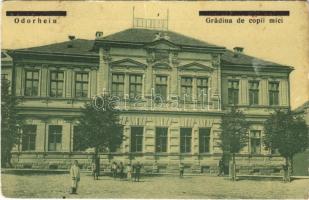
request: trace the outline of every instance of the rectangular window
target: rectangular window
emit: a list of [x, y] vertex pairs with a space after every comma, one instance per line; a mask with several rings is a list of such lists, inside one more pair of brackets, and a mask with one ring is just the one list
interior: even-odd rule
[[208, 79], [206, 78], [197, 78], [197, 95], [198, 95], [197, 97], [198, 101], [203, 102], [207, 102], [208, 100], [208, 95], [207, 97], [208, 91]]
[[27, 70], [25, 73], [25, 91], [24, 95], [27, 96], [38, 96], [39, 77], [39, 71], [35, 70], [37, 71], [31, 70]]
[[156, 81], [155, 88], [156, 98], [161, 98], [162, 100], [166, 100], [167, 98], [167, 76], [156, 76]]
[[257, 81], [249, 81], [249, 104], [252, 105], [258, 105], [259, 103], [259, 82]]
[[8, 80], [8, 74], [1, 74], [1, 80]]
[[22, 130], [23, 130], [22, 135], [22, 151], [34, 151], [35, 149], [36, 138], [36, 134], [37, 126], [35, 125], [25, 125]]
[[130, 82], [129, 97], [132, 98], [141, 98], [142, 94], [142, 75], [130, 75]]
[[63, 95], [63, 90], [64, 74], [63, 72], [55, 71], [50, 73], [50, 96], [53, 97], [62, 97]]
[[192, 99], [192, 78], [190, 77], [182, 77], [181, 80], [181, 98], [185, 100], [191, 101]]
[[269, 104], [272, 105], [279, 105], [279, 98], [278, 100], [279, 94], [279, 83], [277, 82], [269, 82]]
[[250, 153], [253, 154], [261, 154], [261, 131], [259, 130], [251, 130], [250, 133]]
[[237, 80], [229, 80], [228, 83], [228, 103], [231, 105], [238, 105], [239, 101], [238, 98], [239, 100], [239, 81]]
[[112, 96], [121, 97], [121, 99], [124, 95], [124, 74], [113, 74], [112, 77]]
[[62, 126], [60, 125], [51, 125], [49, 126], [48, 139], [48, 150], [51, 151], [61, 151], [62, 137]]
[[156, 128], [156, 152], [167, 152], [167, 140], [168, 128]]
[[180, 131], [180, 152], [183, 153], [190, 153], [191, 151], [192, 132], [192, 128], [181, 128]]
[[88, 97], [88, 73], [86, 72], [77, 72], [75, 78], [75, 97], [78, 97], [83, 98]]
[[142, 152], [143, 150], [143, 127], [131, 127], [131, 152]]
[[200, 128], [199, 131], [199, 152], [202, 153], [208, 153], [210, 150], [210, 129], [208, 128]]

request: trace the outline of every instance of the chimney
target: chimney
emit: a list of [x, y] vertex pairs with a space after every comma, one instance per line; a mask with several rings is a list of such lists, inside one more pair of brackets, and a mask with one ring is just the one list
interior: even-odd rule
[[98, 39], [102, 37], [103, 37], [103, 32], [99, 31], [98, 30], [95, 34], [96, 39]]
[[75, 36], [73, 35], [69, 35], [68, 37], [71, 41], [75, 39]]
[[73, 46], [73, 41], [75, 38], [75, 36], [73, 35], [69, 35], [68, 37], [70, 41], [67, 46], [68, 48], [72, 48]]
[[244, 48], [242, 47], [235, 47], [233, 48], [234, 52], [234, 56], [236, 57], [242, 53], [243, 53]]

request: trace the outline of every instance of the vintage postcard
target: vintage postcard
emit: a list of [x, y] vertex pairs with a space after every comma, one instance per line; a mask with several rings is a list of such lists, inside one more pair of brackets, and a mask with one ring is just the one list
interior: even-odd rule
[[221, 199], [309, 199], [309, 19], [308, 4], [304, 1], [101, 1], [6, 1], [2, 3], [1, 38], [1, 191], [4, 198], [66, 198]]

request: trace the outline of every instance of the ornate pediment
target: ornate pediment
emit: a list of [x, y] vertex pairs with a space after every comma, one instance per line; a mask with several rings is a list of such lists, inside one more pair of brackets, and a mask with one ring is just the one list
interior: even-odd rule
[[153, 49], [166, 50], [178, 50], [180, 49], [179, 46], [178, 46], [166, 39], [162, 38], [157, 40], [156, 40], [146, 45], [145, 47], [149, 49]]
[[192, 71], [211, 71], [214, 69], [210, 66], [205, 65], [195, 62], [191, 62], [193, 63], [186, 64], [178, 67], [179, 70]]
[[127, 58], [125, 59], [118, 60], [116, 61], [110, 62], [110, 66], [113, 67], [121, 67], [132, 68], [130, 67], [137, 68], [146, 68], [147, 65], [143, 63], [139, 62], [129, 58]]

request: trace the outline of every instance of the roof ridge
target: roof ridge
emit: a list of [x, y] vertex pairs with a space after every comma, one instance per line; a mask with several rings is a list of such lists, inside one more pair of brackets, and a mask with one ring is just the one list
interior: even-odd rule
[[[249, 54], [245, 53], [241, 52], [243, 53], [240, 53], [238, 57], [234, 57], [239, 59], [242, 56], [249, 57], [251, 59], [256, 59], [254, 60], [265, 62], [265, 63], [262, 64], [264, 65], [270, 66], [272, 65], [279, 66], [283, 66], [291, 68], [291, 66], [286, 65], [278, 63], [276, 62], [278, 61], [271, 61], [263, 58], [259, 58]], [[230, 49], [226, 48], [226, 51], [223, 55], [229, 56], [226, 53], [229, 53], [234, 54], [234, 51]], [[225, 60], [226, 61], [223, 57], [222, 60]], [[228, 60], [227, 62], [229, 62]]]

